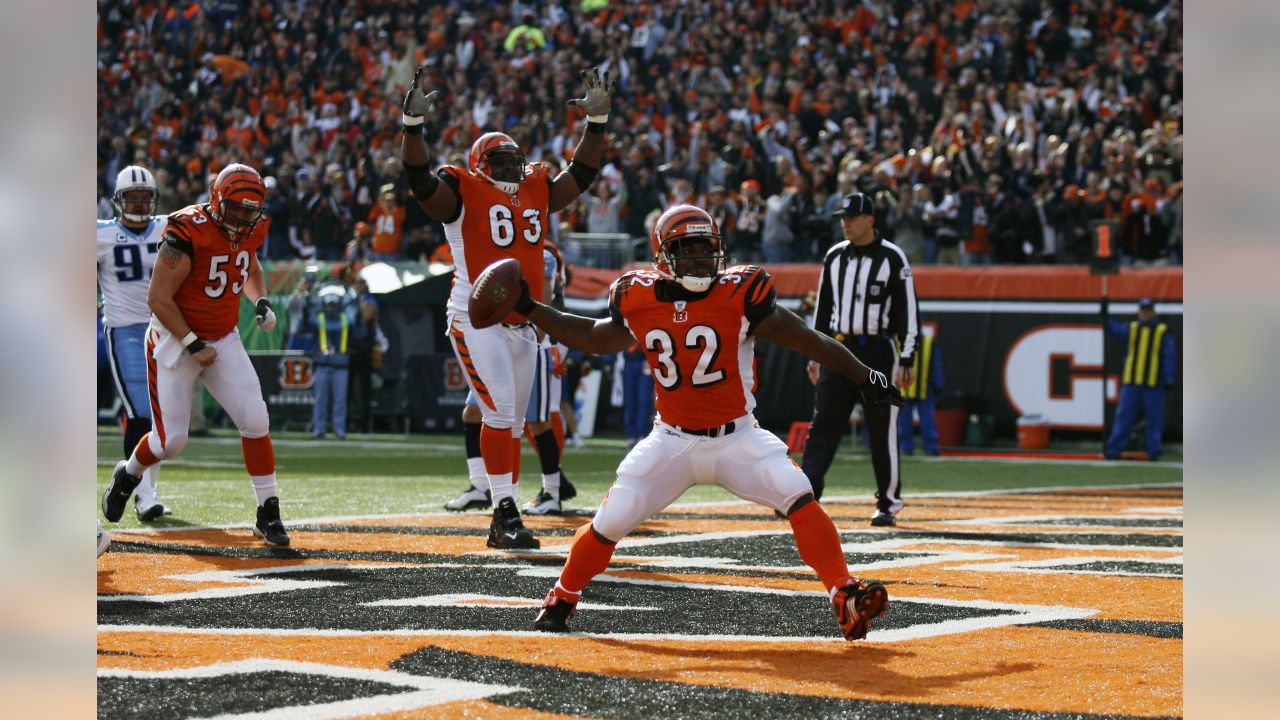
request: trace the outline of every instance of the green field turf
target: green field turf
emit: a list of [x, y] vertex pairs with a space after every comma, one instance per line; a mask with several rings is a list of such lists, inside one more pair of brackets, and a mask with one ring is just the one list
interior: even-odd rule
[[[466, 488], [466, 467], [461, 433], [445, 435], [378, 435], [367, 441], [313, 441], [301, 433], [273, 434], [284, 521], [326, 516], [391, 514], [442, 511], [441, 504]], [[975, 461], [946, 458], [902, 457], [902, 476], [908, 509], [912, 493], [1066, 486], [1120, 485], [1181, 482], [1183, 469], [1175, 463], [1148, 464], [1138, 462], [1111, 464], [1070, 461]], [[239, 436], [230, 431], [215, 431], [211, 438], [192, 438], [180, 458], [163, 464], [159, 484], [161, 498], [175, 509], [174, 514], [152, 523], [153, 527], [250, 523], [254, 516], [254, 492], [242, 464]], [[567, 506], [594, 509], [614, 478], [614, 470], [626, 452], [624, 439], [590, 439], [585, 449], [567, 448], [563, 467], [580, 492]], [[846, 444], [829, 473], [827, 495], [870, 495], [875, 491], [869, 456]], [[122, 451], [119, 433], [105, 428], [98, 435], [98, 494], [99, 498]], [[522, 463], [522, 502], [537, 492], [539, 473], [537, 457], [526, 443]], [[691, 502], [733, 499], [721, 488], [701, 486], [692, 489], [679, 501]], [[130, 508], [115, 528], [142, 527]]]

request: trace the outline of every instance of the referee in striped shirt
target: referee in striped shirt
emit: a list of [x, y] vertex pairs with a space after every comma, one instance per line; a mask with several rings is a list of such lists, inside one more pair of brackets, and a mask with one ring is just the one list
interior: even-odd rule
[[[833, 246], [825, 255], [813, 327], [847, 346], [864, 364], [889, 376], [900, 388], [911, 385], [913, 359], [919, 336], [919, 313], [911, 272], [905, 253], [897, 246], [875, 234], [873, 199], [859, 192], [847, 195], [833, 215], [841, 219], [845, 240]], [[855, 384], [840, 374], [810, 362], [809, 378], [816, 383], [815, 411], [801, 466], [813, 486], [815, 498], [822, 497], [826, 474], [847, 428], [853, 405], [861, 399]], [[877, 487], [877, 510], [870, 523], [876, 526], [892, 526], [902, 506], [897, 425], [898, 406], [863, 402]]]

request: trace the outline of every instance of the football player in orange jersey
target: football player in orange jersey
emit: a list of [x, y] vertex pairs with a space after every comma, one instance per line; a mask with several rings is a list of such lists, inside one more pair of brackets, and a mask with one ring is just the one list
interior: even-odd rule
[[772, 278], [757, 266], [726, 266], [721, 237], [714, 220], [702, 208], [678, 204], [659, 216], [651, 236], [655, 270], [630, 271], [615, 281], [610, 292], [609, 317], [600, 321], [563, 313], [535, 301], [524, 291], [516, 309], [558, 341], [587, 352], [609, 355], [639, 341], [651, 368], [656, 386], [658, 415], [653, 431], [630, 451], [617, 470], [617, 478], [591, 522], [579, 528], [558, 581], [547, 596], [533, 627], [541, 631], [565, 632], [588, 580], [606, 569], [616, 543], [695, 484], [717, 483], [738, 497], [760, 503], [788, 517], [801, 559], [815, 571], [830, 595], [843, 635], [850, 640], [865, 637], [870, 621], [888, 607], [884, 585], [850, 576], [835, 526], [819, 504], [805, 475], [792, 461], [785, 444], [753, 419], [754, 339], [761, 338], [799, 352], [857, 381], [868, 401], [901, 405], [902, 396], [883, 373], [867, 368], [843, 345], [808, 328], [798, 316], [776, 305]]
[[259, 381], [236, 330], [241, 294], [254, 303], [257, 327], [268, 332], [275, 328], [276, 317], [266, 295], [265, 279], [255, 254], [267, 235], [269, 220], [262, 215], [265, 187], [257, 170], [242, 164], [230, 164], [212, 182], [209, 203], [189, 206], [170, 215], [147, 298], [153, 317], [146, 339], [149, 390], [154, 428], [139, 441], [130, 458], [118, 464], [101, 502], [106, 519], [117, 522], [144, 469], [177, 456], [186, 445], [193, 392], [198, 381], [203, 383], [236, 424], [241, 434], [244, 460], [256, 494], [258, 506], [254, 532], [270, 546], [287, 546], [290, 540], [281, 521], [268, 416]]
[[586, 129], [567, 169], [553, 178], [546, 166], [527, 162], [522, 151], [510, 136], [497, 132], [485, 133], [472, 144], [467, 168], [449, 165], [433, 173], [429, 150], [423, 134], [425, 119], [440, 99], [439, 91], [423, 92], [423, 68], [418, 69], [403, 102], [402, 160], [409, 188], [427, 215], [443, 223], [455, 264], [454, 283], [449, 302], [449, 336], [473, 392], [480, 400], [482, 419], [480, 447], [494, 510], [487, 545], [502, 549], [533, 549], [540, 543], [523, 524], [514, 499], [514, 483], [518, 477], [521, 434], [534, 377], [539, 339], [526, 318], [513, 312], [503, 323], [480, 329], [471, 326], [467, 305], [473, 279], [492, 263], [510, 257], [518, 259], [535, 298], [542, 299], [545, 237], [552, 213], [562, 210], [590, 186], [600, 169], [614, 82], [596, 68], [580, 73], [586, 84], [585, 97], [568, 101], [586, 113]]

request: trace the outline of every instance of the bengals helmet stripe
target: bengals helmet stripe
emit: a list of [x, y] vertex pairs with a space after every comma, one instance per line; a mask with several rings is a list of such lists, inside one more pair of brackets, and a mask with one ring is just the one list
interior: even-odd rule
[[[480, 136], [473, 144], [470, 150], [468, 161], [471, 171], [497, 187], [505, 193], [514, 195], [527, 175], [527, 166], [524, 155], [519, 146], [509, 135], [499, 132], [489, 132]], [[500, 154], [508, 154], [517, 158], [518, 170], [510, 177], [501, 178], [495, 177], [490, 166], [490, 158]]]
[[[238, 163], [232, 163], [219, 172], [211, 187], [209, 205], [209, 215], [232, 243], [249, 239], [262, 217], [265, 195], [265, 186], [258, 172], [252, 167]], [[233, 215], [230, 210], [238, 210]]]
[[[722, 239], [717, 223], [705, 210], [692, 205], [684, 204], [671, 207], [662, 214], [655, 223], [651, 236], [651, 245], [655, 270], [663, 277], [677, 282], [691, 291], [700, 292], [707, 289], [716, 275], [722, 270], [724, 261]], [[704, 237], [710, 239], [717, 262], [715, 273], [711, 278], [684, 276], [677, 276], [675, 272], [675, 261], [671, 254], [671, 244], [685, 237]]]

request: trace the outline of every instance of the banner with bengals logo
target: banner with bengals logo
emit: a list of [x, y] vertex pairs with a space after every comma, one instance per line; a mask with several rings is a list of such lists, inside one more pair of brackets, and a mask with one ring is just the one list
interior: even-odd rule
[[258, 376], [271, 419], [275, 423], [285, 420], [310, 420], [314, 403], [314, 379], [312, 359], [301, 351], [282, 351], [264, 352], [258, 351], [249, 355]]
[[[1057, 430], [1098, 432], [1114, 413], [1126, 348], [1102, 337], [1103, 277], [1088, 274], [1088, 267], [1024, 266], [973, 268], [927, 266], [913, 269], [924, 327], [936, 334], [935, 345], [942, 361], [945, 384], [939, 400], [963, 407], [966, 413], [995, 416], [997, 433], [1013, 436], [1018, 417], [1038, 414]], [[758, 344], [757, 416], [764, 426], [784, 433], [792, 423], [812, 417], [813, 391], [804, 373], [805, 359], [767, 343]], [[1173, 333], [1180, 367], [1182, 359], [1182, 268], [1125, 269], [1105, 279], [1110, 320], [1134, 320], [1139, 298], [1154, 298], [1157, 312]], [[622, 270], [575, 269], [566, 304], [572, 311], [603, 316], [608, 285]], [[801, 300], [818, 286], [820, 265], [766, 266], [773, 277], [781, 305], [800, 312]], [[1166, 399], [1166, 438], [1177, 438], [1183, 431], [1181, 377]]]

